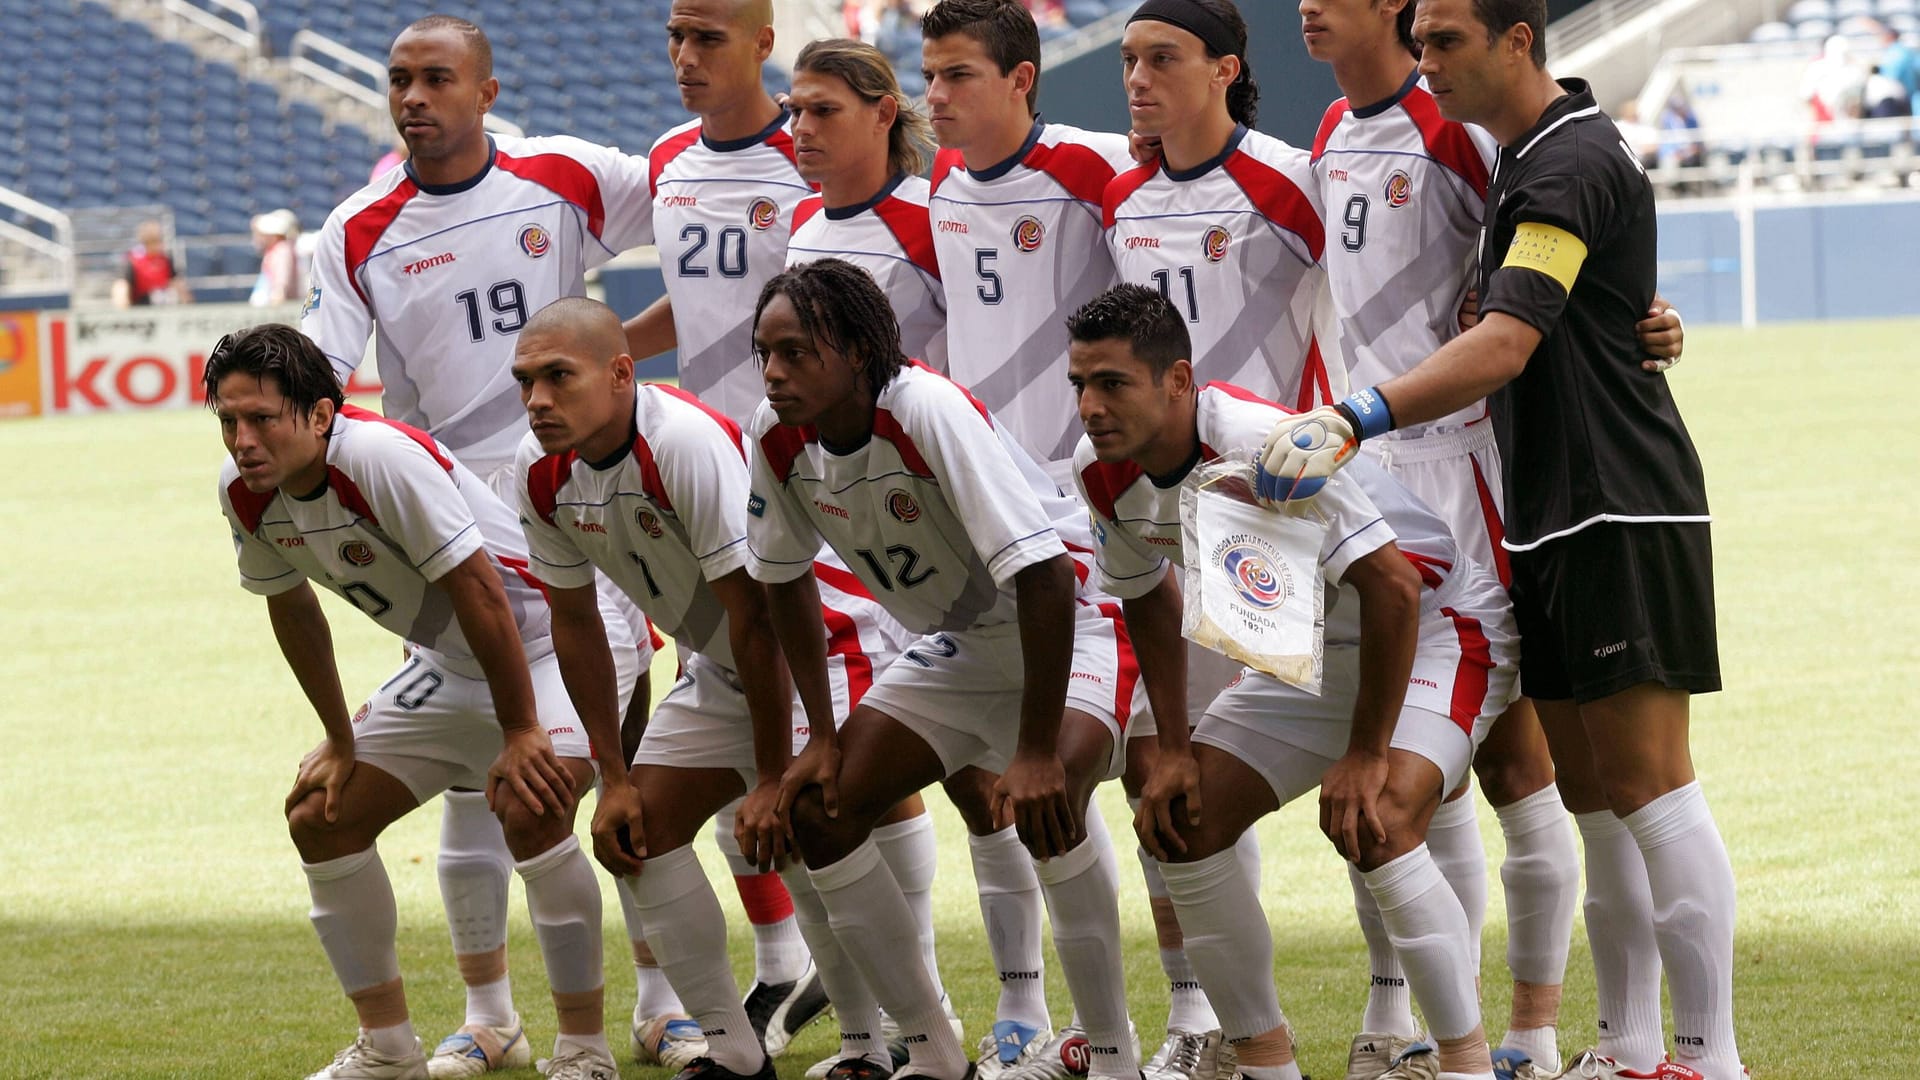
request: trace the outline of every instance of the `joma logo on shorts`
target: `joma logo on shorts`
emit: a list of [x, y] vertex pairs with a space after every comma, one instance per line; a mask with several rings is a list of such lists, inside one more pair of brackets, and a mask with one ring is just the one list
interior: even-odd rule
[[1426, 687], [1435, 690], [1439, 689], [1437, 682], [1421, 677], [1416, 676], [1409, 679], [1410, 684]]
[[1626, 642], [1622, 640], [1596, 648], [1591, 652], [1595, 658], [1604, 658], [1624, 651], [1627, 646]]

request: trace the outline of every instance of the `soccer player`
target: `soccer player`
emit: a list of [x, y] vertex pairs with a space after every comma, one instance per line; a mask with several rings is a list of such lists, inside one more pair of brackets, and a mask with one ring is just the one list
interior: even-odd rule
[[[1054, 918], [1055, 942], [1084, 1022], [1092, 1075], [1137, 1078], [1138, 1063], [1126, 1014], [1118, 935], [1117, 874], [1097, 813], [1087, 813], [1094, 783], [1119, 772], [1124, 727], [1137, 695], [1131, 660], [1113, 610], [1085, 596], [1060, 531], [1083, 537], [1084, 517], [958, 385], [903, 358], [885, 297], [864, 270], [829, 258], [792, 268], [768, 284], [757, 305], [755, 336], [769, 395], [749, 431], [754, 474], [748, 528], [752, 573], [769, 583], [774, 623], [811, 722], [812, 737], [781, 787], [797, 842], [841, 942], [877, 998], [907, 1034], [913, 1073], [954, 1080], [971, 1071], [921, 964], [899, 962], [916, 943], [912, 917], [886, 866], [860, 846], [877, 817], [906, 794], [972, 765], [998, 773], [994, 811], [1009, 814], [1033, 859]], [[824, 542], [840, 555], [895, 618], [922, 636], [881, 676], [841, 733], [828, 726], [822, 633], [806, 612], [817, 603], [812, 564]]]
[[[1428, 0], [1413, 17], [1421, 67], [1443, 118], [1483, 126], [1500, 144], [1478, 256], [1479, 323], [1410, 368], [1331, 407], [1278, 424], [1263, 456], [1261, 486], [1273, 498], [1307, 493], [1353, 455], [1360, 440], [1448, 416], [1488, 395], [1502, 461], [1511, 588], [1523, 637], [1522, 683], [1542, 719], [1566, 804], [1580, 817], [1590, 870], [1587, 909], [1610, 1053], [1583, 1056], [1568, 1069], [1576, 1075], [1644, 1075], [1657, 1066], [1724, 1080], [1741, 1075], [1732, 1017], [1734, 887], [1730, 861], [1693, 772], [1687, 734], [1690, 694], [1719, 689], [1707, 503], [1699, 461], [1663, 376], [1643, 359], [1634, 328], [1654, 294], [1655, 224], [1651, 186], [1582, 81], [1557, 81], [1545, 70], [1544, 8], [1519, 0], [1479, 8], [1453, 0]], [[1675, 1018], [1674, 1065], [1658, 1063], [1660, 1017], [1656, 954], [1666, 973]]]
[[[585, 294], [584, 273], [624, 249], [652, 241], [648, 161], [573, 138], [489, 136], [483, 123], [497, 96], [489, 40], [479, 26], [438, 14], [412, 23], [394, 41], [389, 58], [389, 108], [410, 158], [347, 199], [329, 217], [320, 234], [300, 328], [322, 348], [342, 384], [363, 360], [370, 337], [384, 386], [383, 413], [432, 434], [464, 465], [504, 494], [525, 420], [509, 368], [516, 336], [531, 314], [558, 297]], [[468, 991], [465, 1023], [437, 1046], [432, 1065], [436, 1077], [466, 1077], [529, 1061], [511, 997], [506, 958], [507, 887], [513, 865], [498, 824], [479, 792], [452, 790], [444, 798], [438, 871], [455, 952]], [[644, 955], [642, 934], [629, 911], [642, 1017], [679, 1011]], [[606, 624], [616, 639], [649, 642], [638, 612], [621, 612], [619, 597], [605, 590]], [[658, 1060], [657, 1052], [641, 1050], [642, 1061]], [[632, 695], [643, 710], [648, 693]]]
[[1316, 321], [1328, 317], [1322, 256], [1323, 229], [1307, 153], [1254, 130], [1259, 92], [1245, 59], [1247, 25], [1231, 0], [1148, 0], [1131, 16], [1120, 51], [1133, 133], [1158, 143], [1159, 158], [1121, 175], [1104, 193], [1105, 236], [1121, 279], [1155, 286], [1183, 314], [1193, 341], [1193, 358], [1207, 378], [1231, 381], [1304, 408], [1333, 399], [1333, 386], [1345, 386], [1338, 359], [1322, 355], [1336, 344], [1316, 338]]
[[1319, 786], [1322, 827], [1342, 856], [1363, 871], [1439, 1048], [1423, 1047], [1384, 1075], [1394, 1079], [1492, 1077], [1464, 911], [1424, 845], [1425, 822], [1467, 770], [1474, 742], [1512, 696], [1515, 644], [1511, 612], [1497, 579], [1457, 551], [1445, 523], [1374, 466], [1362, 465], [1316, 500], [1317, 515], [1329, 526], [1318, 559], [1327, 586], [1324, 683], [1316, 695], [1251, 670], [1213, 701], [1189, 737], [1185, 709], [1182, 602], [1168, 565], [1208, 556], [1181, 550], [1180, 482], [1200, 463], [1253, 450], [1285, 410], [1229, 383], [1196, 384], [1184, 314], [1149, 287], [1127, 283], [1073, 314], [1071, 375], [1087, 433], [1076, 454], [1077, 479], [1097, 521], [1099, 581], [1121, 597], [1155, 710], [1161, 749], [1135, 821], [1142, 840], [1160, 860], [1195, 966], [1237, 1051], [1240, 1073], [1254, 1080], [1299, 1080], [1291, 1039], [1275, 993], [1267, 918], [1231, 850], [1238, 836], [1267, 814]]
[[[724, 920], [689, 842], [716, 811], [745, 795], [742, 822], [773, 819], [778, 788], [796, 740], [803, 740], [777, 641], [767, 620], [765, 589], [746, 570], [747, 471], [738, 427], [681, 389], [635, 383], [620, 319], [596, 300], [564, 299], [537, 314], [522, 335], [514, 367], [532, 424], [515, 469], [535, 574], [547, 585], [554, 611], [554, 640], [568, 686], [583, 711], [609, 710], [608, 650], [593, 598], [598, 569], [680, 642], [684, 674], [656, 710], [641, 739], [631, 775], [611, 778], [594, 819], [596, 852], [640, 910], [652, 950], [701, 1028], [710, 1051], [681, 1071], [682, 1080], [772, 1077], [774, 1067], [745, 1013], [726, 958]], [[907, 637], [844, 571], [822, 568], [821, 577], [839, 582], [815, 617], [827, 627], [836, 719], [841, 720]], [[891, 1065], [878, 1037], [878, 1018], [850, 1015], [865, 994], [843, 961], [805, 871], [796, 860], [784, 869], [811, 948], [850, 1025], [865, 1030], [835, 1080], [884, 1077]], [[751, 864], [765, 867], [784, 853], [777, 841], [752, 853]]]
[[[560, 1030], [546, 1075], [582, 1080], [613, 1075], [603, 1028], [599, 886], [571, 829], [577, 798], [593, 782], [595, 766], [618, 769], [618, 709], [612, 692], [603, 715], [575, 716], [553, 657], [547, 606], [527, 569], [525, 543], [511, 510], [427, 434], [343, 404], [339, 383], [319, 347], [294, 328], [269, 324], [223, 339], [208, 357], [204, 386], [232, 460], [222, 470], [219, 499], [231, 525], [242, 585], [267, 600], [274, 637], [327, 735], [303, 760], [285, 811], [312, 893], [312, 922], [360, 1022], [361, 1035], [313, 1078], [425, 1078], [429, 1067], [410, 1024], [395, 949], [395, 903], [375, 842], [386, 826], [453, 784], [485, 789], [527, 890], [529, 910], [547, 963]], [[311, 584], [318, 582], [409, 643], [407, 662], [351, 717], [339, 684], [328, 625]]]

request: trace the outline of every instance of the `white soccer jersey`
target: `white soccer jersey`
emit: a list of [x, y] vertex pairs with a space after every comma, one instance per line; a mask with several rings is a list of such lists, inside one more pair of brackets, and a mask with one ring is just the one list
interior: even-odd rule
[[905, 367], [878, 396], [872, 435], [864, 445], [841, 453], [824, 446], [813, 428], [784, 426], [764, 403], [748, 430], [753, 489], [748, 504], [749, 569], [761, 581], [787, 581], [804, 573], [826, 541], [896, 620], [917, 634], [1013, 623], [1017, 614], [1013, 577], [1028, 566], [1088, 545], [1086, 516], [996, 424], [987, 409], [959, 386], [923, 365]]
[[707, 140], [697, 119], [672, 130], [655, 143], [649, 155], [656, 230], [663, 276], [672, 304], [677, 341], [680, 385], [726, 416], [744, 423], [765, 395], [752, 347], [753, 311], [762, 286], [784, 268], [794, 208], [814, 189], [798, 173], [785, 112], [762, 132], [736, 141]]
[[647, 160], [570, 137], [517, 138], [495, 135], [492, 160], [477, 178], [454, 186], [422, 185], [407, 167], [390, 170], [335, 208], [321, 231], [300, 328], [322, 347], [343, 384], [358, 366], [373, 335], [386, 415], [428, 432], [482, 478], [511, 461], [527, 422], [510, 366], [518, 332], [533, 314], [560, 297], [585, 295], [584, 274], [625, 249], [653, 241]]
[[525, 542], [513, 512], [482, 482], [425, 433], [349, 405], [336, 418], [326, 448], [327, 482], [320, 494], [308, 499], [277, 491], [256, 495], [246, 488], [230, 458], [222, 468], [219, 498], [232, 528], [243, 588], [266, 597], [282, 593], [309, 579], [345, 598], [385, 629], [434, 654], [450, 670], [474, 679], [485, 676], [465, 639], [448, 594], [432, 584], [477, 551], [485, 550], [503, 585], [530, 660], [550, 654], [550, 611], [528, 566]]
[[946, 299], [935, 254], [927, 205], [930, 186], [925, 179], [902, 174], [895, 177], [874, 198], [857, 206], [827, 208], [818, 194], [802, 200], [796, 211], [787, 254], [787, 266], [828, 257], [840, 258], [868, 270], [888, 299], [899, 322], [902, 350], [944, 373], [948, 370]]
[[934, 159], [929, 206], [949, 314], [950, 373], [984, 402], [1037, 461], [1060, 464], [1052, 472], [1061, 483], [1081, 428], [1066, 368], [1069, 339], [1064, 319], [1114, 283], [1113, 265], [1104, 244], [1100, 214], [1102, 193], [1115, 175], [1132, 166], [1125, 137], [1036, 121], [1026, 143], [1010, 158], [980, 173], [967, 168], [958, 151], [942, 150]]
[[[1459, 592], [1445, 588], [1461, 560], [1446, 524], [1370, 460], [1358, 459], [1338, 475], [1345, 483], [1330, 482], [1311, 504], [1330, 524], [1319, 562], [1328, 587], [1324, 636], [1327, 646], [1357, 644], [1360, 631], [1357, 590], [1339, 583], [1352, 563], [1394, 541], [1429, 586], [1423, 593], [1423, 613], [1436, 609]], [[1096, 460], [1090, 440], [1082, 439], [1074, 460], [1077, 484], [1096, 519], [1097, 586], [1121, 597], [1140, 597], [1157, 585], [1171, 563], [1184, 565], [1179, 507], [1180, 483], [1170, 478], [1152, 479], [1131, 462], [1108, 466]], [[1285, 410], [1239, 387], [1214, 381], [1201, 388], [1197, 404], [1201, 459], [1252, 459]], [[1497, 590], [1497, 585], [1480, 573], [1480, 584]]]
[[[1357, 110], [1343, 98], [1328, 107], [1313, 148], [1313, 172], [1331, 234], [1324, 259], [1338, 317], [1342, 348], [1355, 386], [1375, 385], [1409, 370], [1458, 333], [1458, 310], [1469, 288], [1492, 164], [1499, 148], [1483, 129], [1445, 120], [1416, 71], [1391, 99]], [[1485, 403], [1478, 403], [1413, 432], [1457, 427], [1486, 415]]]
[[1116, 179], [1105, 192], [1104, 210], [1109, 246], [1121, 280], [1156, 287], [1187, 320], [1198, 378], [1224, 380], [1303, 409], [1341, 397], [1345, 375], [1337, 360], [1326, 355], [1336, 343], [1320, 340], [1315, 330], [1332, 327], [1321, 260], [1324, 233], [1307, 154], [1277, 139], [1240, 126], [1219, 155], [1189, 170], [1175, 171], [1158, 162], [1136, 168]]

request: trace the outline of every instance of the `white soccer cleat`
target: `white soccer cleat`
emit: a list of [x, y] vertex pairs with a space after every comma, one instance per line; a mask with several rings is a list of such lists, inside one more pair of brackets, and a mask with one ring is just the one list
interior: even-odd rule
[[1377, 1080], [1391, 1068], [1395, 1060], [1419, 1040], [1395, 1034], [1363, 1032], [1355, 1037], [1351, 1045], [1346, 1080]]
[[995, 1022], [990, 1031], [981, 1038], [976, 1056], [975, 1080], [1001, 1080], [1003, 1073], [1032, 1061], [1055, 1037], [1050, 1029], [1029, 1027], [1016, 1021], [1000, 1020]]
[[[1092, 1053], [1083, 1028], [1076, 1024], [1065, 1027], [1026, 1061], [1000, 1073], [1000, 1080], [1073, 1080], [1089, 1075]], [[1128, 1036], [1133, 1043], [1136, 1057], [1138, 1050], [1137, 1035], [1130, 1020]]]
[[556, 1052], [553, 1058], [540, 1060], [536, 1066], [538, 1072], [552, 1080], [618, 1080], [617, 1068], [610, 1055], [604, 1055], [591, 1049], [576, 1046], [563, 1053]]
[[1438, 1080], [1440, 1070], [1437, 1050], [1430, 1044], [1423, 1042], [1414, 1042], [1394, 1058], [1390, 1067], [1380, 1075], [1380, 1080]]
[[1540, 1068], [1529, 1055], [1517, 1050], [1506, 1048], [1496, 1048], [1492, 1053], [1493, 1073], [1495, 1080], [1549, 1080], [1550, 1073]]
[[663, 1067], [678, 1071], [685, 1068], [695, 1059], [709, 1054], [708, 1043], [697, 1021], [683, 1014], [663, 1014], [651, 1017], [635, 1015], [631, 1029], [631, 1044], [637, 1064]]
[[1207, 1032], [1194, 1032], [1181, 1029], [1169, 1029], [1165, 1040], [1142, 1067], [1143, 1080], [1228, 1080], [1233, 1074], [1232, 1067], [1221, 1069], [1221, 1051], [1225, 1048], [1223, 1034], [1218, 1028]]
[[398, 1057], [390, 1057], [374, 1049], [362, 1031], [348, 1047], [337, 1053], [329, 1066], [309, 1075], [305, 1080], [426, 1080], [429, 1076], [428, 1063], [417, 1039], [409, 1053]]
[[531, 1054], [520, 1018], [516, 1016], [511, 1024], [504, 1026], [466, 1025], [440, 1041], [427, 1063], [427, 1075], [436, 1080], [464, 1080], [501, 1069], [525, 1067], [531, 1062]]
[[1670, 1061], [1663, 1061], [1650, 1072], [1634, 1070], [1594, 1050], [1587, 1050], [1576, 1056], [1556, 1077], [1571, 1080], [1705, 1080], [1704, 1075], [1690, 1067]]

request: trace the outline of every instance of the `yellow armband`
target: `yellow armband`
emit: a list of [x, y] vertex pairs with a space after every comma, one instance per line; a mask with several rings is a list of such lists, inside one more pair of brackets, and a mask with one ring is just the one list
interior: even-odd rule
[[1520, 267], [1535, 270], [1555, 280], [1569, 293], [1587, 254], [1587, 247], [1580, 239], [1564, 229], [1535, 222], [1526, 222], [1518, 225], [1502, 267]]

